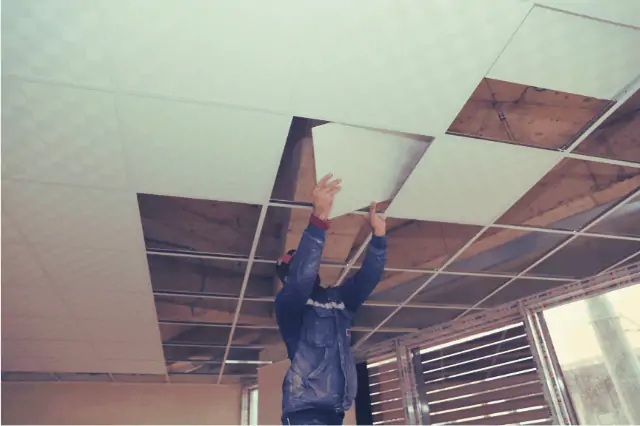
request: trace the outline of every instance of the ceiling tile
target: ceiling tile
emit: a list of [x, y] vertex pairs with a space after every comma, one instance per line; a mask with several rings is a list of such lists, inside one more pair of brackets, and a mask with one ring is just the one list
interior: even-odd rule
[[7, 286], [3, 285], [2, 290], [2, 312], [9, 315], [23, 316], [46, 317], [64, 317], [69, 315], [68, 307], [63, 302], [58, 291], [53, 286], [49, 285], [21, 287], [14, 285]]
[[152, 361], [160, 359], [163, 359], [161, 350], [160, 341], [153, 343], [127, 343], [105, 342], [95, 342], [93, 345], [103, 358], [111, 360], [137, 360]]
[[581, 236], [574, 240], [531, 270], [531, 274], [547, 276], [558, 276], [576, 278], [585, 278], [599, 273], [606, 268], [639, 251], [640, 251], [640, 241], [617, 240], [605, 238], [598, 238]]
[[329, 123], [312, 128], [316, 176], [316, 181], [320, 181], [325, 175], [333, 174], [334, 179], [342, 179], [341, 190], [334, 201], [328, 218], [332, 219], [368, 206], [373, 202], [382, 202], [392, 199], [401, 187], [427, 149], [432, 138], [395, 132], [387, 132], [333, 123]]
[[134, 195], [122, 192], [17, 181], [3, 179], [3, 207], [17, 223], [27, 239], [33, 243], [42, 244], [47, 247], [87, 247], [120, 250], [129, 248], [138, 249], [142, 243], [142, 235]]
[[3, 4], [2, 25], [4, 30], [2, 59], [3, 65], [3, 74], [14, 74], [30, 77], [49, 79], [70, 83], [104, 87], [111, 87], [110, 69], [105, 44], [105, 34], [102, 23], [103, 17], [102, 2], [87, 3], [81, 0], [63, 0], [52, 2], [45, 0], [24, 1], [10, 1]]
[[104, 373], [108, 372], [107, 362], [102, 358], [94, 355], [88, 356], [64, 357], [55, 359], [49, 363], [46, 371], [56, 372], [81, 373]]
[[603, 121], [601, 125], [596, 129], [577, 146], [574, 152], [586, 155], [640, 163], [640, 90], [638, 90], [615, 111]]
[[613, 2], [598, 0], [535, 0], [536, 3], [574, 13], [613, 22], [640, 27], [640, 4], [632, 2]]
[[50, 281], [30, 249], [22, 242], [5, 243], [3, 238], [2, 251], [2, 283], [3, 291], [9, 288], [14, 289], [18, 291], [37, 290], [50, 285]]
[[22, 340], [9, 343], [10, 351], [10, 356], [15, 351], [17, 356], [27, 356], [60, 359], [78, 359], [96, 357], [97, 355], [93, 347], [89, 342], [69, 341], [41, 340]]
[[[637, 189], [640, 184], [640, 169], [580, 160], [564, 159], [553, 168], [505, 213], [497, 222], [501, 224], [522, 225], [572, 230], [579, 230], [619, 201]], [[632, 214], [623, 221], [627, 223], [634, 218]]]
[[11, 178], [108, 188], [123, 188], [127, 186], [123, 152], [115, 110], [115, 96], [103, 92], [25, 82], [11, 78], [2, 94], [3, 143], [2, 174]]
[[609, 108], [612, 102], [588, 97], [493, 79], [484, 78], [473, 93], [449, 128], [448, 133], [543, 148], [559, 149], [569, 146], [594, 121]]
[[489, 72], [487, 77], [604, 99], [611, 99], [636, 77], [640, 64], [640, 57], [628, 53], [637, 50], [636, 46], [640, 44], [640, 32], [634, 29], [539, 7], [535, 7], [527, 17]]
[[124, 250], [97, 250], [88, 248], [64, 250], [40, 247], [36, 250], [39, 259], [49, 276], [59, 289], [66, 291], [77, 289], [81, 291], [91, 290], [95, 291], [136, 292], [145, 293], [149, 291], [149, 278], [145, 254], [138, 251]]
[[471, 139], [449, 135], [443, 135], [435, 140], [387, 211], [388, 216], [395, 217], [482, 225], [488, 224], [507, 209], [538, 180], [553, 167], [561, 157], [559, 153], [500, 143]]
[[107, 320], [117, 316], [130, 319], [132, 321], [141, 321], [145, 322], [155, 317], [153, 306], [153, 300], [150, 294], [125, 292], [103, 291], [97, 291], [91, 288], [85, 288], [84, 290], [74, 289], [61, 291], [61, 296], [65, 302], [69, 307], [70, 312], [76, 317], [84, 319]]
[[81, 324], [84, 334], [84, 339], [93, 342], [128, 342], [155, 342], [160, 340], [159, 328], [156, 319], [142, 320], [133, 320], [129, 318], [123, 318], [119, 316], [115, 316], [107, 320], [106, 319], [100, 320], [82, 319]]
[[[363, 126], [428, 135], [442, 133], [454, 119], [457, 113], [491, 65], [531, 7], [531, 3], [502, 1], [471, 2], [464, 8], [453, 8], [447, 0], [418, 1], [380, 3], [365, 9], [354, 3], [329, 1], [305, 6], [305, 11], [296, 24], [302, 29], [298, 39], [305, 48], [299, 52], [297, 71], [299, 77], [294, 95], [294, 112], [298, 115]], [[331, 31], [326, 25], [331, 21]]]
[[249, 256], [257, 228], [261, 206], [249, 204], [142, 194], [138, 194], [138, 202], [145, 241], [147, 248], [173, 249]]
[[158, 361], [128, 360], [112, 359], [107, 361], [106, 366], [108, 371], [112, 373], [131, 374], [164, 374], [167, 372], [163, 362], [159, 360]]
[[295, 64], [298, 56], [297, 47], [302, 47], [305, 34], [296, 17], [306, 10], [299, 4], [268, 5], [254, 1], [214, 3], [198, 1], [176, 3], [162, 2], [160, 8], [156, 0], [144, 0], [133, 2], [118, 0], [108, 2], [109, 12], [106, 16], [110, 46], [113, 52], [113, 68], [116, 82], [123, 90], [265, 108], [280, 111], [290, 110], [293, 83], [299, 76]]
[[59, 317], [53, 318], [17, 316], [10, 312], [3, 312], [2, 325], [2, 334], [3, 338], [11, 339], [44, 340], [77, 341], [87, 340], [90, 336], [85, 328], [84, 323], [73, 319], [72, 317]]
[[6, 246], [18, 243], [22, 243], [23, 239], [21, 234], [16, 225], [15, 221], [9, 218], [9, 216], [2, 211], [1, 222], [1, 231], [2, 229], [1, 238], [2, 245], [3, 251]]
[[259, 204], [268, 200], [276, 175], [278, 166], [291, 121], [291, 116], [275, 115], [259, 112], [217, 106], [165, 101], [157, 99], [123, 96], [118, 99], [126, 152], [128, 171], [134, 190], [143, 193], [233, 201]]
[[5, 372], [11, 371], [20, 372], [36, 372], [51, 371], [52, 362], [56, 361], [52, 358], [36, 357], [19, 357], [21, 358], [2, 359], [2, 371]]
[[483, 234], [462, 253], [456, 261], [446, 268], [450, 271], [481, 272], [510, 273], [515, 274], [521, 272], [549, 251], [569, 237], [568, 235], [552, 233], [529, 231], [520, 231], [507, 229], [491, 228], [486, 230]]

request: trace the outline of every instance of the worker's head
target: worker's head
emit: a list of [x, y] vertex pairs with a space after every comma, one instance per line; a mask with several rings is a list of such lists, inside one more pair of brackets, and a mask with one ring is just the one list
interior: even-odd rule
[[[279, 278], [283, 285], [286, 285], [291, 263], [296, 252], [296, 250], [289, 250], [286, 254], [280, 257], [276, 264], [276, 271]], [[321, 281], [319, 275], [316, 278], [316, 285], [321, 286]]]

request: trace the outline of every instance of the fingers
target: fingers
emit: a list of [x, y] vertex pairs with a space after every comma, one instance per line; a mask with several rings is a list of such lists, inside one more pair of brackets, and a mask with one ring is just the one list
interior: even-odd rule
[[321, 191], [326, 192], [331, 194], [335, 194], [340, 191], [341, 187], [340, 185], [343, 180], [339, 179], [329, 180], [333, 177], [333, 173], [329, 173], [320, 180], [316, 186], [315, 191]]
[[326, 185], [329, 180], [333, 177], [333, 175], [332, 173], [328, 173], [318, 182], [318, 186], [322, 187], [322, 186]]
[[369, 211], [370, 215], [372, 215], [372, 216], [376, 214], [377, 206], [378, 203], [374, 201], [374, 202], [371, 203]]

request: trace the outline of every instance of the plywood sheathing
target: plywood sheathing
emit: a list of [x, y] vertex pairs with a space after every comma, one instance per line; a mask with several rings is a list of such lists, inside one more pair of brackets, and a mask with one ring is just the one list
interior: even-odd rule
[[605, 121], [598, 129], [591, 134], [577, 147], [576, 152], [594, 156], [598, 156], [629, 161], [640, 162], [640, 90], [639, 90], [610, 116]]
[[587, 125], [601, 115], [611, 105], [609, 101], [497, 80], [485, 78], [479, 84], [469, 100], [449, 128], [449, 132], [457, 134], [493, 140], [510, 142], [545, 148], [560, 148], [569, 144], [585, 129]]

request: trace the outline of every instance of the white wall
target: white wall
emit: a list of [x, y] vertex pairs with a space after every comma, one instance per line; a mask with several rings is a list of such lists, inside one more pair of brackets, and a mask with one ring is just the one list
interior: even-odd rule
[[[273, 364], [261, 367], [258, 374], [258, 387], [259, 391], [258, 398], [258, 423], [262, 425], [269, 424], [281, 424], [282, 390], [282, 383], [286, 372], [289, 366], [289, 361], [285, 360]], [[344, 421], [344, 425], [356, 425], [355, 409], [353, 408], [346, 413]]]
[[237, 385], [221, 386], [211, 385], [175, 384], [67, 383], [2, 383], [2, 424], [241, 424], [241, 387]]

